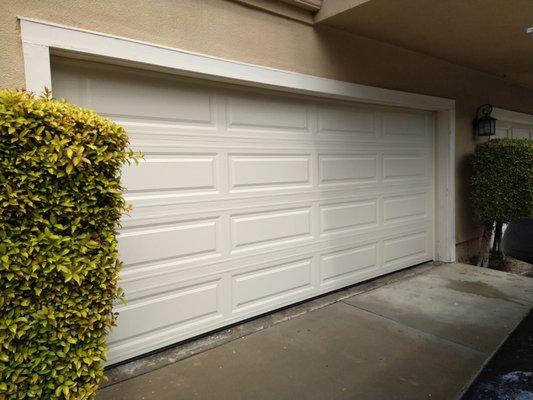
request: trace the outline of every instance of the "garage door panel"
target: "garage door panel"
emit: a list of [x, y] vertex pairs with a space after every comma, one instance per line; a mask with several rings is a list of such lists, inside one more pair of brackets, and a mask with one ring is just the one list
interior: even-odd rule
[[[220, 279], [212, 280], [181, 287], [169, 292], [161, 293], [156, 296], [133, 299], [128, 300], [128, 305], [114, 308], [120, 313], [121, 329], [112, 331], [107, 340], [110, 347], [110, 357], [131, 353], [131, 346], [149, 348], [160, 344], [163, 339], [174, 338], [182, 332], [193, 327], [222, 318], [221, 285]], [[143, 320], [143, 324], [138, 323]]]
[[116, 119], [126, 119], [132, 121], [170, 121], [184, 124], [205, 125], [214, 126], [214, 93], [208, 89], [173, 79], [161, 74], [143, 74], [129, 70], [127, 74], [111, 68], [95, 69], [82, 66], [78, 63], [74, 70], [69, 63], [54, 65], [54, 75], [60, 74], [62, 79], [54, 79], [54, 91], [58, 93], [68, 92], [69, 97], [76, 100], [77, 104], [83, 104], [103, 114], [112, 116]]
[[240, 311], [244, 308], [250, 308], [258, 305], [270, 302], [274, 302], [287, 297], [297, 292], [310, 289], [312, 284], [312, 258], [305, 259], [284, 264], [271, 266], [254, 271], [232, 276], [232, 281], [234, 297], [233, 310]]
[[431, 170], [427, 155], [417, 154], [383, 154], [383, 177], [384, 181], [403, 180], [408, 180], [426, 178]]
[[[103, 114], [131, 122], [148, 123], [169, 123], [181, 126], [200, 126], [213, 127], [215, 123], [215, 102], [212, 94], [201, 90], [195, 90], [164, 85], [153, 86], [153, 81], [140, 81], [134, 86], [127, 80], [114, 85], [111, 80], [93, 80], [88, 83], [88, 89], [93, 97], [88, 99], [95, 109]], [[104, 96], [110, 91], [120, 94], [118, 99]]]
[[129, 130], [132, 147], [146, 154], [140, 165], [125, 166], [122, 179], [134, 211], [123, 219], [118, 241], [121, 260], [125, 263], [120, 284], [125, 290], [127, 305], [115, 304], [121, 316], [109, 340], [111, 364], [208, 331], [304, 299], [432, 258], [433, 236], [433, 117], [430, 113], [364, 105], [174, 77], [166, 74], [54, 59], [52, 68], [55, 96], [65, 97], [110, 116]]
[[[207, 283], [203, 283], [169, 292], [161, 293], [156, 297], [151, 297], [134, 299], [130, 298], [127, 305], [115, 308], [121, 315], [121, 322], [123, 329], [112, 334], [109, 339], [109, 343], [122, 340], [128, 337], [133, 337], [143, 334], [150, 334], [146, 330], [146, 326], [150, 326], [154, 330], [175, 325], [181, 325], [218, 314], [220, 315], [221, 307], [218, 300], [219, 281], [212, 281]], [[138, 324], [139, 319], [145, 321], [145, 326]]]
[[299, 240], [311, 239], [311, 208], [288, 209], [280, 210], [279, 209], [263, 212], [240, 215], [235, 215], [231, 217], [231, 236], [232, 248], [236, 251], [250, 250], [266, 246], [283, 245]]
[[385, 112], [383, 115], [383, 136], [385, 141], [417, 142], [424, 143], [427, 141], [427, 130], [426, 114], [418, 113], [415, 114], [407, 112], [400, 113], [398, 112]]
[[124, 167], [122, 173], [122, 183], [127, 189], [127, 195], [151, 192], [163, 192], [174, 191], [178, 193], [183, 192], [190, 194], [196, 191], [203, 193], [207, 190], [217, 191], [217, 171], [216, 154], [205, 153], [193, 154], [182, 153], [170, 154], [160, 154], [145, 152], [139, 164], [134, 164]]
[[418, 193], [414, 194], [410, 194], [398, 196], [392, 196], [384, 197], [383, 202], [383, 220], [384, 224], [388, 224], [397, 222], [406, 221], [427, 217], [427, 213], [430, 205], [430, 197], [428, 193]]
[[355, 229], [367, 228], [377, 226], [378, 220], [377, 212], [378, 210], [378, 199], [348, 202], [344, 202], [320, 205], [320, 231], [322, 235], [327, 234], [336, 234]]
[[412, 258], [418, 256], [423, 255], [428, 253], [428, 239], [429, 235], [428, 232], [423, 231], [403, 236], [397, 238], [389, 239], [384, 241], [384, 247], [383, 251], [384, 255], [384, 264], [389, 265], [395, 261], [400, 261], [407, 258]]
[[249, 190], [269, 190], [291, 186], [295, 187], [312, 186], [312, 167], [311, 154], [281, 154], [229, 154], [229, 186], [230, 190], [235, 192]]
[[319, 106], [318, 113], [318, 130], [319, 134], [324, 134], [331, 137], [336, 137], [352, 141], [375, 141], [377, 138], [377, 134], [375, 114], [375, 110], [361, 108], [359, 109], [352, 106], [339, 106], [333, 107], [323, 106]]
[[268, 131], [302, 134], [311, 134], [310, 109], [310, 104], [300, 101], [291, 101], [279, 96], [255, 95], [232, 93], [228, 95], [226, 102], [226, 111], [227, 127], [228, 131], [241, 131], [245, 130], [255, 132], [270, 132]]
[[351, 279], [360, 274], [368, 273], [378, 268], [378, 242], [360, 247], [352, 247], [338, 251], [321, 255], [320, 260], [320, 285], [333, 284], [336, 282]]
[[377, 182], [377, 164], [378, 154], [319, 154], [319, 181], [321, 185], [340, 185], [364, 183], [373, 182]]
[[[123, 230], [118, 237], [120, 256], [126, 268], [160, 260], [177, 259], [201, 255], [213, 254], [217, 252], [218, 246], [218, 226], [219, 220], [203, 220], [180, 222], [158, 226], [150, 226]], [[138, 245], [143, 242], [143, 246]]]

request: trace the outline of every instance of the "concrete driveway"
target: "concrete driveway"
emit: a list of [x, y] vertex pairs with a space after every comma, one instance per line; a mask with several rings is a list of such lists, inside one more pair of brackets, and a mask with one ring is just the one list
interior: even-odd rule
[[98, 399], [130, 400], [145, 399], [289, 400], [364, 399], [458, 399], [482, 367], [533, 306], [533, 279], [460, 264], [449, 264], [441, 266], [423, 265], [364, 284], [306, 303], [267, 317], [267, 324], [260, 319], [246, 324], [252, 324], [249, 332], [245, 325], [233, 329], [241, 334], [209, 349], [176, 362], [163, 354], [112, 370], [110, 384], [102, 389]]

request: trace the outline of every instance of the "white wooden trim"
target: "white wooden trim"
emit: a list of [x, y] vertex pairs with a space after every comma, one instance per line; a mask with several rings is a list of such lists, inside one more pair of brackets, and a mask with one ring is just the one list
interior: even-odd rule
[[147, 69], [162, 69], [169, 73], [252, 86], [352, 101], [433, 111], [437, 111], [435, 168], [436, 174], [435, 205], [437, 210], [435, 224], [435, 259], [442, 261], [455, 261], [455, 189], [454, 185], [455, 157], [455, 100], [362, 85], [228, 60], [136, 40], [20, 17], [21, 31], [27, 89], [39, 93], [46, 87], [52, 90], [51, 77], [50, 52], [67, 52], [72, 57], [101, 60], [111, 63], [134, 66]]
[[491, 115], [498, 120], [528, 125], [533, 125], [533, 114], [529, 114], [518, 112], [508, 110], [499, 108], [494, 108]]
[[26, 89], [40, 94], [44, 88], [51, 89], [52, 84], [51, 81], [50, 56], [49, 47], [44, 45], [25, 42], [23, 40], [23, 51], [25, 71]]
[[455, 109], [438, 111], [436, 116], [435, 153], [435, 260], [446, 262], [454, 262], [456, 257], [455, 240]]

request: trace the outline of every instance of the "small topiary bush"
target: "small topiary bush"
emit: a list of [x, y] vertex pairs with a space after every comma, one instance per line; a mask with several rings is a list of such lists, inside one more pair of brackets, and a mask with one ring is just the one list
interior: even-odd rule
[[[526, 139], [493, 139], [478, 145], [474, 153], [471, 198], [476, 219], [485, 226], [483, 243], [490, 239], [493, 225], [496, 224], [496, 231], [493, 252], [499, 252], [499, 247], [501, 240], [501, 225], [519, 218], [532, 216], [533, 206], [533, 142]], [[480, 248], [480, 256], [484, 249]]]
[[106, 335], [116, 319], [111, 310], [114, 300], [120, 295], [117, 283], [120, 266], [118, 259], [116, 232], [121, 214], [126, 208], [120, 181], [120, 167], [135, 157], [128, 149], [128, 136], [121, 127], [89, 110], [52, 99], [49, 93], [40, 99], [24, 91], [0, 90], [0, 399], [90, 399], [94, 397], [103, 373], [103, 361], [106, 356]]
[[530, 216], [533, 206], [533, 142], [526, 139], [495, 139], [479, 144], [476, 148], [473, 161], [474, 173], [472, 179], [472, 202], [476, 218], [481, 222], [508, 222], [517, 218]]

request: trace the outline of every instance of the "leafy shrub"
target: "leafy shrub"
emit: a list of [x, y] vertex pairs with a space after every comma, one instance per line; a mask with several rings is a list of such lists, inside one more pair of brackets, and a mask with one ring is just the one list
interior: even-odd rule
[[474, 171], [472, 179], [472, 203], [476, 218], [483, 223], [501, 222], [505, 223], [518, 218], [530, 216], [533, 208], [533, 142], [526, 139], [495, 139], [479, 144], [476, 148], [474, 155], [473, 164]]
[[126, 208], [120, 183], [120, 167], [134, 156], [128, 149], [128, 136], [121, 127], [89, 110], [74, 106], [64, 101], [53, 100], [49, 93], [40, 99], [22, 91], [0, 90], [0, 399], [93, 399], [103, 372], [102, 360], [106, 357], [106, 335], [115, 320], [111, 306], [119, 294], [117, 283], [119, 270], [116, 231], [121, 214]]
[[474, 171], [472, 179], [472, 201], [475, 217], [484, 225], [477, 258], [480, 265], [487, 259], [486, 253], [495, 226], [494, 240], [491, 255], [493, 259], [501, 259], [502, 224], [523, 217], [527, 217], [531, 215], [533, 207], [533, 142], [526, 139], [495, 139], [479, 144], [474, 152], [473, 165]]

